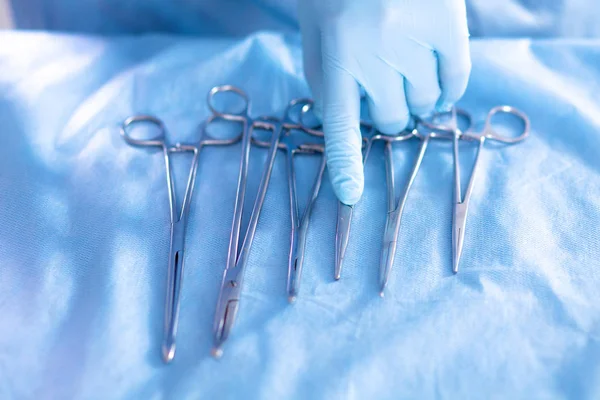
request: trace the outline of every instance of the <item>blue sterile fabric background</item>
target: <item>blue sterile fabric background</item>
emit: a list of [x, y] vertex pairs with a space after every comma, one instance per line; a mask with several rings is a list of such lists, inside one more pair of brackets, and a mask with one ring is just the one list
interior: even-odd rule
[[[386, 206], [383, 150], [378, 146], [367, 162], [365, 195], [357, 206], [342, 281], [333, 282], [336, 202], [329, 182], [323, 185], [311, 222], [301, 294], [295, 306], [287, 305], [285, 287], [290, 228], [284, 157], [278, 157], [249, 263], [238, 322], [219, 362], [210, 357], [212, 319], [227, 250], [239, 160], [239, 146], [203, 150], [190, 216], [176, 360], [165, 367], [160, 356], [169, 236], [168, 200], [161, 154], [129, 147], [119, 137], [118, 126], [129, 114], [150, 113], [165, 121], [170, 141], [194, 141], [198, 126], [209, 114], [205, 96], [213, 85], [228, 83], [242, 87], [253, 99], [253, 115], [280, 115], [287, 100], [309, 94], [302, 75], [299, 37], [293, 34], [258, 32], [244, 39], [185, 38], [162, 35], [100, 37], [26, 32], [2, 32], [0, 44], [0, 399], [359, 398], [598, 398], [600, 394], [600, 306], [598, 298], [600, 283], [600, 40], [473, 40], [473, 75], [462, 105], [480, 120], [491, 106], [507, 103], [524, 110], [532, 120], [532, 135], [523, 143], [508, 147], [485, 145], [472, 201], [460, 274], [451, 275], [452, 159], [450, 143], [436, 142], [430, 147], [405, 209], [396, 260], [385, 299], [378, 297], [377, 273]], [[404, 184], [419, 143], [399, 144], [395, 150], [398, 184]], [[310, 157], [299, 159], [299, 199], [303, 207], [318, 161]], [[249, 194], [255, 193], [264, 150], [253, 149]], [[188, 158], [182, 156], [176, 166], [178, 194], [181, 198]], [[466, 144], [461, 155], [467, 169], [474, 148]]]
[[[18, 27], [30, 29], [45, 29], [104, 34], [133, 33], [152, 31], [209, 36], [244, 36], [258, 29], [278, 30], [290, 32], [298, 29], [295, 0], [77, 0], [9, 0], [12, 4], [15, 22]], [[470, 33], [474, 36], [533, 37], [595, 37], [600, 36], [600, 8], [591, 0], [467, 0]]]

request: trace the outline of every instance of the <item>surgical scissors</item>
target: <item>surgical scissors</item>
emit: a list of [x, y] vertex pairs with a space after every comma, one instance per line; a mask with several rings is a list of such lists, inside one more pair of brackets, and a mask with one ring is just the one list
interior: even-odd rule
[[[450, 125], [433, 124], [422, 120], [423, 125], [430, 129], [443, 132], [452, 135], [453, 145], [454, 180], [454, 193], [452, 233], [452, 273], [458, 273], [460, 259], [462, 255], [469, 204], [472, 194], [475, 179], [480, 163], [480, 155], [486, 139], [505, 144], [514, 144], [522, 141], [528, 137], [530, 129], [530, 121], [526, 114], [511, 106], [496, 106], [489, 111], [486, 117], [483, 129], [479, 132], [474, 132], [471, 127], [471, 119], [469, 114], [461, 110], [453, 109], [450, 113]], [[460, 139], [478, 142], [474, 164], [464, 197], [462, 196], [459, 151], [459, 143]], [[523, 126], [523, 130], [515, 136], [508, 137], [500, 134], [494, 129], [493, 118], [502, 114], [509, 115], [520, 121]], [[457, 113], [468, 119], [468, 126], [464, 132], [458, 127]]]
[[[136, 115], [126, 119], [121, 127], [120, 133], [122, 137], [129, 145], [137, 147], [155, 147], [161, 149], [164, 158], [169, 200], [170, 218], [170, 245], [167, 278], [167, 285], [164, 324], [164, 333], [162, 347], [162, 356], [165, 363], [172, 361], [175, 355], [176, 338], [184, 262], [185, 235], [197, 169], [200, 151], [205, 146], [232, 145], [240, 140], [241, 134], [231, 139], [218, 139], [208, 136], [207, 126], [217, 118], [211, 117], [200, 127], [201, 137], [197, 144], [185, 144], [177, 143], [171, 147], [167, 142], [166, 129], [162, 121], [154, 116], [144, 115]], [[181, 209], [178, 215], [176, 210], [177, 206], [175, 184], [172, 173], [170, 155], [179, 152], [190, 152], [194, 154], [188, 175], [188, 179]], [[134, 125], [143, 123], [154, 125], [158, 130], [157, 136], [147, 139], [137, 139], [131, 136], [128, 129]]]
[[[322, 132], [306, 127], [301, 122], [298, 126], [285, 132], [278, 149], [285, 151], [288, 183], [291, 223], [292, 229], [291, 233], [288, 265], [287, 286], [288, 302], [293, 303], [297, 298], [299, 291], [305, 253], [306, 242], [311, 213], [320, 190], [326, 165], [326, 161], [323, 144], [310, 142], [297, 144], [292, 140], [293, 132], [304, 133], [316, 137], [323, 138]], [[302, 213], [299, 212], [297, 197], [296, 172], [294, 161], [294, 157], [301, 154], [319, 154], [321, 158], [317, 174], [313, 183], [308, 201]], [[299, 99], [294, 101], [299, 105], [303, 102], [302, 112], [305, 113], [305, 107], [313, 103], [306, 99]], [[266, 148], [268, 143], [253, 137], [253, 143]]]
[[[278, 147], [283, 133], [287, 130], [296, 128], [297, 124], [291, 117], [291, 109], [299, 104], [295, 100], [289, 104], [281, 121], [267, 120], [263, 118], [253, 119], [250, 115], [250, 99], [241, 89], [228, 85], [213, 88], [210, 92], [208, 100], [210, 108], [213, 114], [225, 120], [241, 123], [243, 128], [242, 141], [242, 154], [238, 179], [233, 221], [226, 267], [224, 271], [219, 293], [213, 326], [214, 342], [212, 353], [214, 357], [219, 358], [222, 354], [222, 346], [229, 336], [236, 319], [240, 301], [244, 275], [262, 208], [266, 195]], [[239, 249], [242, 215], [247, 179], [251, 139], [253, 130], [258, 128], [271, 131], [271, 139], [268, 152], [248, 226], [243, 238], [241, 249]], [[217, 110], [213, 103], [215, 95], [226, 92], [239, 96], [244, 103], [243, 109], [237, 113], [225, 113]]]

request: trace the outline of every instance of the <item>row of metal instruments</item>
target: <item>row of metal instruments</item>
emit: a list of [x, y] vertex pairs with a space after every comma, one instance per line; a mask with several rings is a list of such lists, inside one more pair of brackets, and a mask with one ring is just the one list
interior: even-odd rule
[[[205, 147], [241, 144], [241, 154], [227, 259], [217, 302], [213, 328], [214, 338], [213, 356], [219, 357], [235, 323], [242, 296], [243, 279], [277, 154], [283, 152], [286, 158], [292, 231], [290, 243], [287, 282], [287, 296], [292, 304], [299, 295], [310, 216], [320, 189], [326, 167], [325, 147], [322, 141], [323, 133], [315, 118], [311, 116], [312, 100], [304, 98], [292, 100], [287, 106], [282, 117], [252, 117], [250, 99], [244, 91], [229, 84], [212, 88], [208, 95], [208, 106], [212, 114], [201, 126], [199, 142], [170, 144], [163, 121], [153, 116], [137, 115], [128, 118], [123, 122], [120, 132], [123, 139], [131, 146], [155, 148], [163, 153], [169, 198], [171, 224], [162, 357], [167, 363], [173, 360], [175, 354], [179, 307], [184, 262], [185, 234], [200, 153]], [[378, 133], [370, 121], [361, 121], [363, 136], [363, 161], [368, 159], [373, 143], [383, 141], [386, 169], [387, 213], [380, 258], [379, 279], [381, 296], [383, 296], [394, 261], [403, 210], [431, 140], [444, 140], [452, 142], [454, 171], [454, 199], [452, 229], [452, 272], [458, 273], [465, 235], [466, 221], [475, 178], [479, 168], [479, 156], [487, 140], [508, 144], [520, 142], [528, 136], [530, 128], [529, 119], [524, 113], [511, 106], [497, 106], [489, 111], [481, 129], [474, 129], [470, 114], [463, 110], [455, 108], [450, 111], [436, 114], [426, 119], [414, 118], [411, 127], [396, 135]], [[302, 211], [298, 206], [294, 157], [299, 154], [313, 154], [320, 157], [320, 164], [306, 205]], [[252, 145], [268, 149], [254, 203], [246, 231], [241, 230]], [[420, 144], [410, 175], [400, 196], [396, 196], [393, 153], [393, 144], [416, 139]], [[336, 231], [334, 279], [340, 279], [351, 230], [354, 207], [339, 202]], [[182, 205], [178, 213], [172, 166], [171, 154], [186, 151], [193, 155]], [[478, 142], [474, 166], [464, 196], [462, 192], [459, 152], [460, 141]], [[218, 120], [240, 124], [241, 129], [236, 137], [224, 139], [211, 136], [207, 126]], [[244, 106], [234, 112], [220, 111], [215, 99], [224, 94], [238, 97]], [[154, 137], [140, 139], [131, 134], [135, 124], [152, 124], [158, 133]], [[495, 122], [499, 116], [511, 117], [519, 125], [509, 136], [505, 129], [497, 129]], [[267, 139], [259, 135], [259, 131], [271, 133]], [[299, 135], [304, 135], [308, 140], [299, 140]]]

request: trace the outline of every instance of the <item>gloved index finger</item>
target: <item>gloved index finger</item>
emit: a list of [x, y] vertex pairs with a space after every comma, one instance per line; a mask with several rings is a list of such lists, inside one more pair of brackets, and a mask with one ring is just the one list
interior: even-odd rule
[[342, 203], [352, 205], [358, 202], [362, 194], [364, 186], [364, 178], [361, 147], [360, 116], [360, 92], [358, 84], [352, 75], [337, 62], [332, 62], [330, 56], [323, 59], [328, 59], [323, 66], [323, 122], [328, 170], [335, 194]]
[[439, 37], [433, 41], [435, 47], [438, 60], [438, 66], [439, 82], [441, 90], [441, 95], [437, 105], [440, 111], [444, 111], [448, 109], [461, 98], [465, 91], [468, 83], [471, 70], [471, 65], [470, 48], [468, 26], [466, 19], [466, 13], [465, 2], [457, 1], [452, 3], [456, 8], [451, 14], [447, 22], [448, 23], [447, 34]]
[[322, 68], [321, 33], [314, 17], [313, 6], [303, 5], [298, 3], [298, 16], [302, 35], [303, 63], [304, 73], [311, 89], [314, 103], [313, 107], [313, 111], [318, 118], [322, 119]]

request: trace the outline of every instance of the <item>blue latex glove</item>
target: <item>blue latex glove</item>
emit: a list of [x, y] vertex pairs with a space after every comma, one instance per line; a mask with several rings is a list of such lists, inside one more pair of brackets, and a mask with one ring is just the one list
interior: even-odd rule
[[297, 3], [303, 40], [305, 74], [313, 92], [316, 115], [322, 117], [330, 178], [337, 196], [342, 203], [353, 205], [361, 198], [364, 182], [359, 124], [360, 112], [360, 86], [366, 91], [371, 118], [380, 132], [390, 134], [397, 133], [405, 128], [409, 120], [409, 114], [420, 115], [431, 113], [436, 108], [447, 109], [462, 96], [466, 88], [471, 68], [465, 0], [302, 0]]

